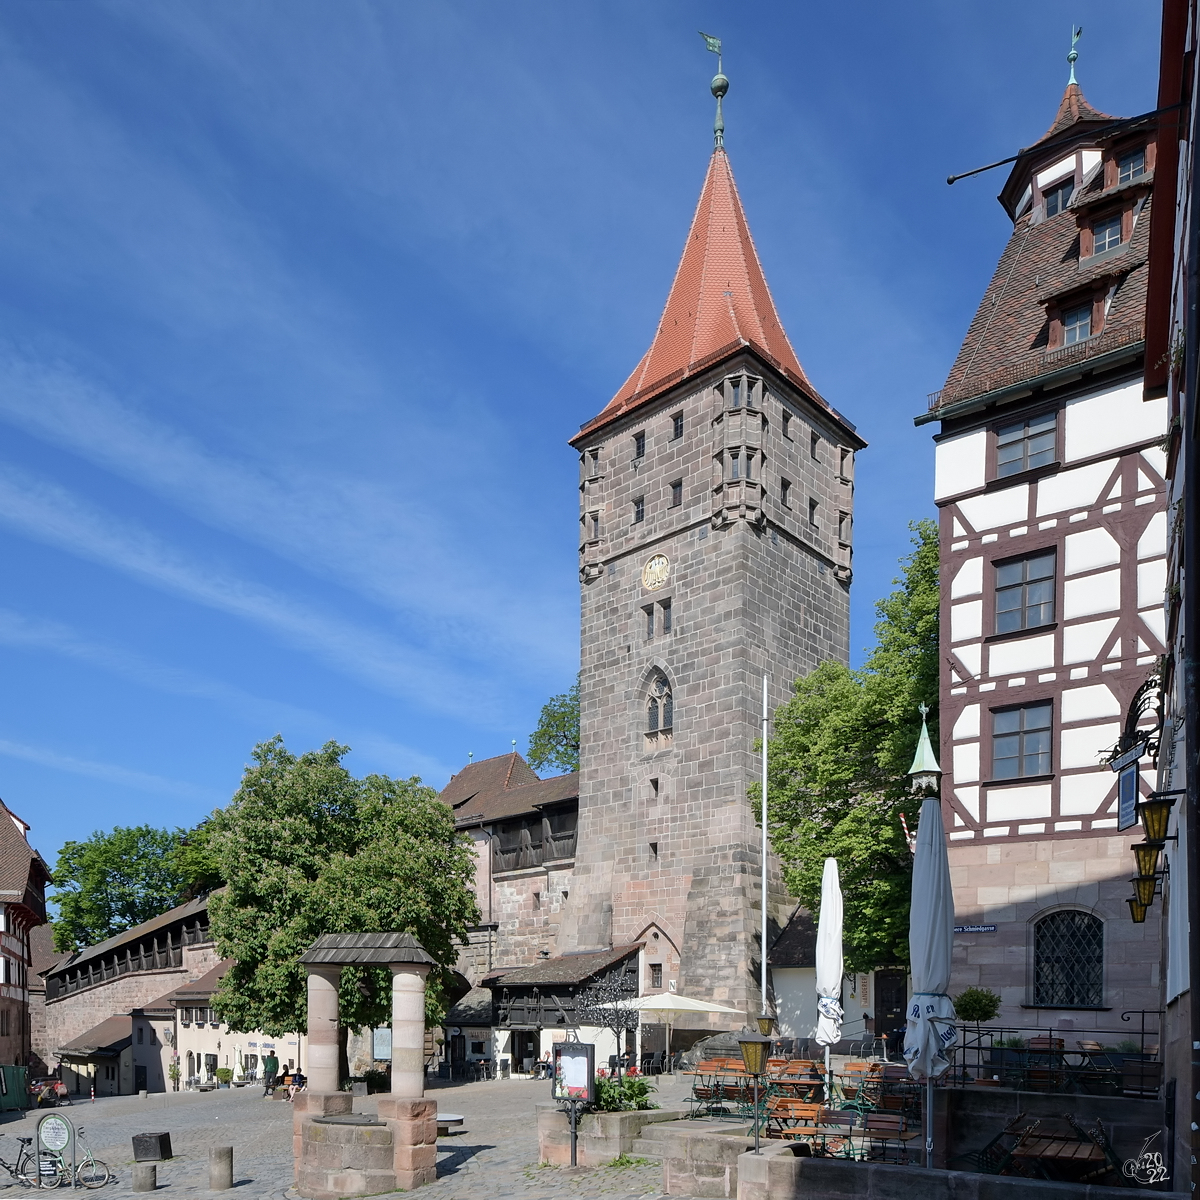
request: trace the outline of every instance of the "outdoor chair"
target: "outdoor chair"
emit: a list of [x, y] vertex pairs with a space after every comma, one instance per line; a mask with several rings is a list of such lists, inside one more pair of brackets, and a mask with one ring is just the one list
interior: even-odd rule
[[909, 1129], [906, 1119], [901, 1113], [877, 1112], [867, 1114], [863, 1127], [865, 1132], [865, 1156], [874, 1161], [890, 1161], [908, 1163], [908, 1144], [921, 1136], [919, 1131]]
[[805, 1129], [811, 1132], [819, 1123], [822, 1106], [818, 1103], [809, 1103], [782, 1096], [773, 1096], [768, 1099], [765, 1124], [767, 1137], [786, 1138], [797, 1136], [799, 1132]]
[[1162, 1084], [1163, 1070], [1163, 1062], [1130, 1060], [1126, 1058], [1121, 1069], [1121, 1091], [1123, 1095], [1130, 1096], [1156, 1097]]

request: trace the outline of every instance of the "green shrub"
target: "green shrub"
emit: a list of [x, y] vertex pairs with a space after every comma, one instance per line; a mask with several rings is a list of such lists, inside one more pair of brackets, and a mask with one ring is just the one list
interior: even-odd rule
[[649, 1093], [657, 1089], [643, 1076], [626, 1074], [619, 1078], [604, 1076], [597, 1077], [597, 1098], [593, 1110], [603, 1112], [638, 1111], [654, 1109], [660, 1107], [649, 1099]]
[[1126, 1039], [1117, 1043], [1116, 1050], [1123, 1053], [1137, 1053], [1141, 1052], [1142, 1048], [1141, 1044], [1135, 1039]]
[[224, 1067], [216, 1069], [215, 1073], [217, 1081], [221, 1084], [228, 1085], [232, 1082], [234, 1072], [232, 1068]]
[[994, 1020], [1000, 1011], [1001, 997], [989, 989], [974, 987], [969, 987], [953, 1000], [956, 1014], [961, 1021], [979, 1024]]
[[1025, 1039], [1019, 1036], [1013, 1036], [999, 1040], [999, 1045], [1006, 1048], [1019, 1049], [1025, 1049], [1027, 1044]]

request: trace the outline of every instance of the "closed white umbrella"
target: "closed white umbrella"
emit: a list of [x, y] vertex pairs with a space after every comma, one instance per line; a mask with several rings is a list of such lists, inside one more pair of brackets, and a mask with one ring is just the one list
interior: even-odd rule
[[[929, 795], [921, 806], [913, 867], [909, 934], [913, 995], [908, 1007], [904, 1052], [911, 1077], [926, 1081], [926, 1166], [932, 1166], [932, 1082], [951, 1066], [946, 1052], [958, 1042], [953, 1003], [948, 994], [951, 970], [954, 922], [954, 907], [943, 819], [938, 797]], [[936, 787], [940, 773], [924, 723], [912, 771], [915, 788]]]
[[825, 1047], [825, 1062], [827, 1098], [829, 1094], [830, 1046], [840, 1041], [843, 1012], [840, 1000], [844, 970], [843, 947], [843, 902], [837, 860], [828, 856], [824, 861], [816, 950], [816, 983], [818, 1014], [816, 1041]]

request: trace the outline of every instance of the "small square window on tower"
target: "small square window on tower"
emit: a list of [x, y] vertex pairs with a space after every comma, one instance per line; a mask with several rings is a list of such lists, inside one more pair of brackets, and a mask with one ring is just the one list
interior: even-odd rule
[[633, 500], [633, 523], [641, 523], [644, 519], [644, 497], [639, 497]]
[[808, 517], [810, 525], [817, 526], [818, 522], [818, 501], [813, 498], [809, 498], [808, 505]]
[[645, 634], [646, 638], [653, 638], [655, 626], [654, 609], [654, 604], [643, 607], [646, 620], [646, 630]]
[[813, 460], [819, 460], [819, 452], [820, 438], [818, 433], [814, 431], [810, 433], [810, 454]]
[[683, 481], [682, 479], [671, 482], [671, 494], [670, 507], [677, 507], [682, 504], [683, 492]]
[[594, 449], [588, 452], [588, 460], [589, 476], [593, 478], [599, 475], [599, 467], [600, 453], [599, 449]]
[[643, 458], [645, 454], [646, 436], [644, 432], [639, 432], [634, 435], [634, 458], [639, 459]]
[[1118, 160], [1118, 184], [1124, 184], [1142, 176], [1146, 171], [1146, 159], [1144, 147], [1122, 155]]
[[[650, 974], [651, 972], [650, 986], [655, 989], [661, 989], [663, 985], [663, 971], [662, 964], [656, 963], [650, 965]], [[652, 842], [653, 852], [653, 857], [657, 858], [657, 844]]]
[[736, 480], [740, 479], [741, 464], [739, 452], [735, 451], [730, 453], [730, 480]]
[[784, 437], [790, 439], [791, 436], [790, 431], [791, 415], [786, 409], [782, 411], [781, 426], [781, 430]]
[[1122, 241], [1122, 218], [1119, 213], [1105, 218], [1097, 220], [1093, 226], [1093, 254], [1100, 254], [1120, 246]]
[[672, 420], [672, 439], [678, 439], [683, 436], [684, 428], [684, 414], [680, 412], [673, 415]]
[[661, 630], [664, 635], [670, 633], [672, 629], [672, 604], [670, 598], [660, 602], [661, 616]]
[[1089, 303], [1063, 312], [1062, 320], [1063, 324], [1063, 346], [1075, 344], [1088, 339], [1091, 335], [1092, 305]]
[[782, 506], [786, 508], [790, 508], [790, 493], [792, 485], [788, 479], [781, 477], [780, 482], [780, 501]]
[[732, 407], [737, 408], [741, 406], [742, 388], [742, 380], [738, 377], [730, 381], [729, 387], [730, 403]]

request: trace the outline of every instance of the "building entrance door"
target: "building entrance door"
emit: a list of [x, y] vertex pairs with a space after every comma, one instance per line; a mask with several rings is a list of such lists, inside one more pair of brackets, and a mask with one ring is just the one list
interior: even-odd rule
[[895, 1035], [904, 1029], [907, 1003], [907, 973], [903, 968], [877, 970], [874, 974], [875, 993], [874, 1016], [874, 1028], [876, 1036], [887, 1035], [890, 1049], [897, 1045], [898, 1039]]
[[514, 1030], [512, 1034], [512, 1070], [528, 1074], [532, 1072], [534, 1063], [537, 1059], [537, 1048], [539, 1040], [538, 1031]]

